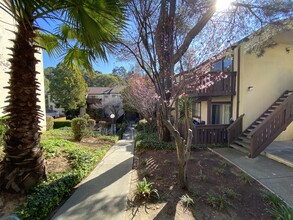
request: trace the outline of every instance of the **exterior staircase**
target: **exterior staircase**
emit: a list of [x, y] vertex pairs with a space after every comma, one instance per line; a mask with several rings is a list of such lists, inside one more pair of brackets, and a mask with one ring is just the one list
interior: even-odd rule
[[[237, 133], [241, 135], [235, 136], [229, 141], [229, 145], [234, 148], [247, 154], [248, 156], [253, 158], [259, 155], [267, 146], [273, 142], [278, 135], [282, 133], [293, 120], [293, 91], [285, 91], [271, 106], [250, 125], [247, 129], [242, 132]], [[242, 125], [242, 121], [243, 115], [242, 117], [234, 122]], [[236, 126], [232, 124], [230, 130], [233, 130]], [[239, 131], [239, 124], [238, 129]], [[229, 133], [229, 127], [228, 130]], [[230, 132], [233, 133], [233, 131]]]

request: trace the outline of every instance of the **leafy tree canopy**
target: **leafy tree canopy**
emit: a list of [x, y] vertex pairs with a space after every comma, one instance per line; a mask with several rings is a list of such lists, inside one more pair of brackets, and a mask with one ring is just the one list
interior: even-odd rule
[[99, 72], [96, 72], [93, 77], [87, 76], [85, 76], [85, 80], [88, 86], [91, 87], [112, 87], [118, 85], [124, 85], [125, 83], [125, 82], [121, 76], [122, 75], [114, 74], [103, 74]]
[[50, 83], [50, 93], [52, 98], [56, 105], [60, 106], [66, 110], [75, 109], [79, 106], [85, 105], [85, 95], [87, 91], [87, 86], [85, 81], [82, 75], [78, 72], [71, 70], [73, 69], [66, 68], [64, 64], [60, 63], [52, 72], [53, 77]]

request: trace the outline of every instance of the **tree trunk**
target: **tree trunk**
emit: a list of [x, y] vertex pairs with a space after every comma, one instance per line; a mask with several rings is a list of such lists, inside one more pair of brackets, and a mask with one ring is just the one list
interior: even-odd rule
[[6, 113], [10, 116], [8, 120], [8, 129], [5, 135], [4, 151], [5, 155], [3, 160], [0, 165], [0, 188], [11, 191], [20, 192], [24, 192], [35, 186], [37, 182], [46, 177], [45, 163], [42, 150], [40, 148], [40, 134], [39, 120], [41, 120], [40, 106], [36, 104], [39, 101], [37, 97], [38, 84], [36, 76], [37, 74], [35, 67], [37, 61], [34, 55], [37, 51], [34, 43], [35, 33], [33, 25], [33, 20], [18, 21], [17, 30], [13, 48], [11, 49], [12, 53], [10, 73], [8, 104], [5, 108]]
[[157, 118], [156, 116], [157, 122], [157, 128], [158, 132], [159, 140], [167, 142], [170, 142], [171, 140], [171, 134], [169, 130], [164, 123], [164, 120], [167, 120], [168, 115], [164, 115], [164, 114], [160, 106], [158, 104], [157, 109]]
[[170, 121], [163, 121], [166, 126], [170, 131], [174, 137], [175, 138], [176, 148], [178, 160], [178, 170], [179, 186], [183, 189], [188, 189], [187, 172], [187, 166], [190, 155], [191, 144], [192, 138], [192, 131], [193, 130], [189, 129], [188, 134], [187, 141], [184, 140], [180, 135], [180, 134], [176, 128], [172, 125]]

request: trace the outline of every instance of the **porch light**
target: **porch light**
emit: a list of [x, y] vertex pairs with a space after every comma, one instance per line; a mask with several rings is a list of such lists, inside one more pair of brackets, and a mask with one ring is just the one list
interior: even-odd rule
[[251, 91], [255, 88], [253, 86], [248, 86], [248, 91]]

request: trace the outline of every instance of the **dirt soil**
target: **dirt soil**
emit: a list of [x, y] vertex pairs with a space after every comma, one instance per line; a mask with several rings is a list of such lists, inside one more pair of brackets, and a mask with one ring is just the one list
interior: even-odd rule
[[[189, 191], [179, 189], [177, 178], [177, 157], [175, 151], [157, 151], [146, 150], [136, 153], [131, 185], [130, 192], [128, 196], [128, 202], [127, 219], [147, 220], [152, 219], [162, 220], [167, 219], [178, 219], [187, 220], [191, 219], [204, 220], [214, 219], [219, 220], [267, 220], [272, 219], [267, 210], [271, 209], [270, 205], [265, 202], [262, 195], [264, 188], [257, 182], [250, 178], [240, 170], [209, 150], [193, 151], [188, 166], [188, 173]], [[148, 182], [154, 183], [154, 187], [159, 191], [160, 199], [152, 198], [146, 202], [135, 195], [137, 182], [143, 178], [145, 176]], [[194, 203], [186, 207], [186, 204], [179, 198], [187, 194], [192, 198]]]

